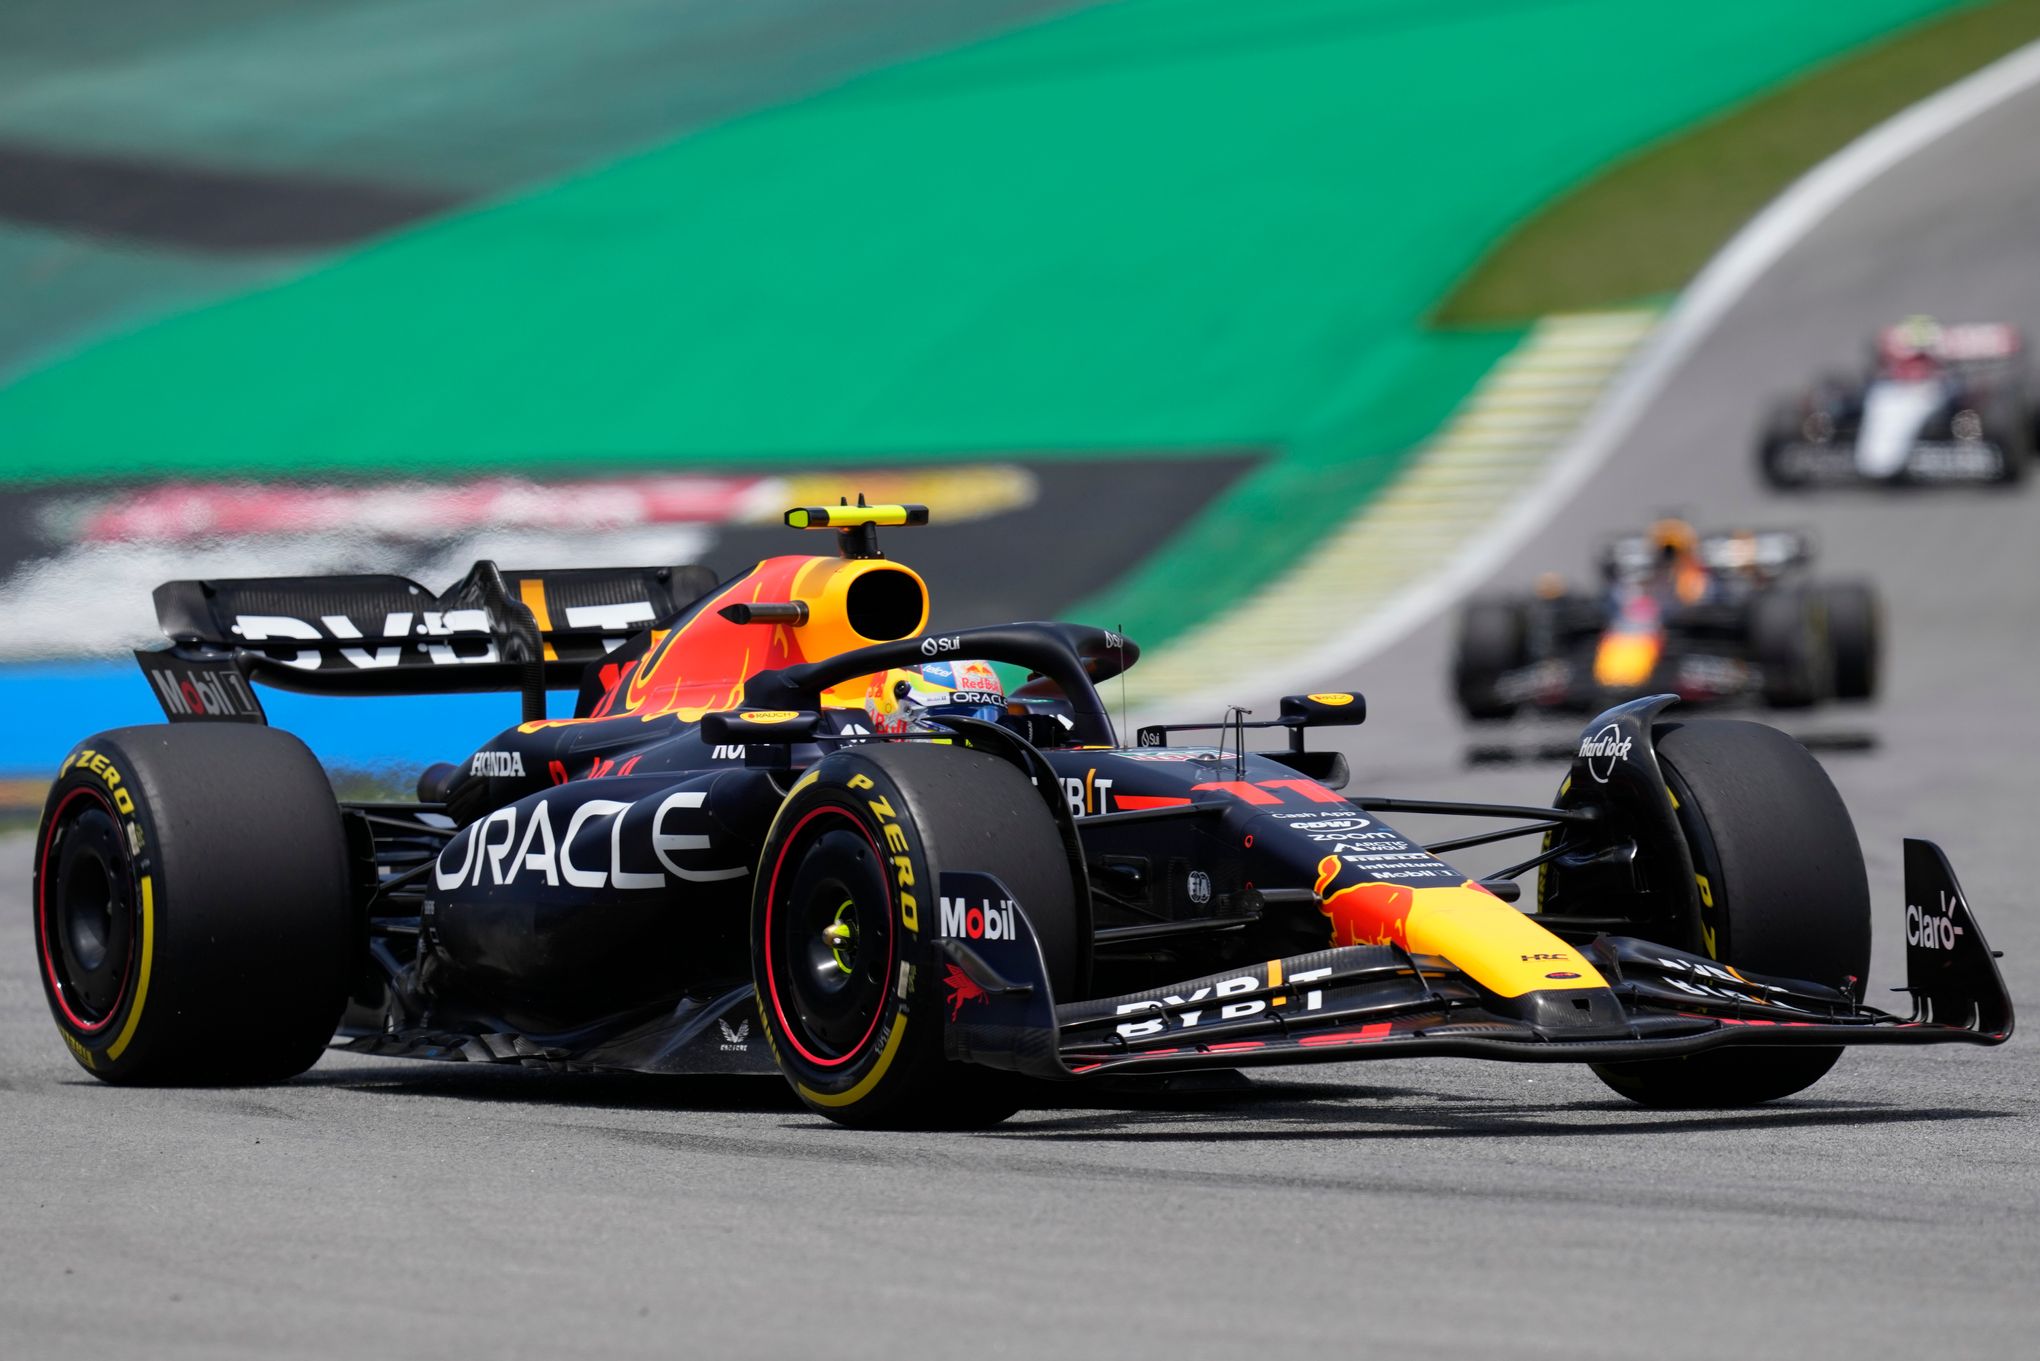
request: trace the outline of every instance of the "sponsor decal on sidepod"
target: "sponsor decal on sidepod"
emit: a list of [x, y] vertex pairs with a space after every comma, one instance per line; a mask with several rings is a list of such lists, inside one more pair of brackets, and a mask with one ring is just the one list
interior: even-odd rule
[[[555, 833], [548, 798], [532, 804], [519, 834], [520, 804], [501, 808], [474, 824], [447, 846], [434, 866], [434, 882], [441, 891], [482, 885], [485, 872], [493, 885], [510, 884], [521, 875], [541, 875], [549, 886], [567, 885], [590, 889], [649, 890], [663, 888], [670, 876], [694, 882], [718, 882], [749, 874], [744, 867], [704, 869], [684, 865], [674, 858], [677, 853], [708, 850], [711, 840], [704, 834], [668, 830], [674, 815], [701, 808], [706, 794], [697, 790], [665, 794], [650, 818], [649, 842], [660, 870], [645, 872], [626, 870], [623, 865], [624, 816], [635, 804], [609, 799], [589, 799], [576, 807], [560, 833]], [[577, 861], [573, 844], [582, 832], [608, 820], [607, 856], [588, 860], [589, 846], [583, 845]]]

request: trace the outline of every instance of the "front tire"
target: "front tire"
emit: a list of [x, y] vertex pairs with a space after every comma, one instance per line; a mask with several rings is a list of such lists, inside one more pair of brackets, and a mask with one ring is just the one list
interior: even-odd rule
[[756, 879], [751, 928], [753, 967], [764, 1030], [781, 1070], [808, 1107], [838, 1123], [865, 1128], [971, 1128], [997, 1123], [1019, 1107], [1024, 1083], [1012, 1074], [944, 1059], [945, 977], [936, 949], [943, 871], [972, 871], [996, 877], [1019, 903], [1035, 933], [1057, 997], [1074, 996], [1080, 973], [1079, 913], [1068, 853], [1042, 797], [1019, 770], [997, 757], [947, 744], [868, 743], [831, 753], [794, 787], [766, 838]]
[[1774, 406], [1759, 437], [1757, 462], [1762, 479], [1773, 489], [1787, 491], [1803, 489], [1807, 479], [1801, 471], [1787, 463], [1784, 457], [1785, 451], [1806, 439], [1805, 428], [1807, 418], [1804, 403], [1796, 399], [1787, 399]]
[[1750, 651], [1761, 670], [1761, 694], [1766, 705], [1773, 708], [1805, 708], [1827, 698], [1833, 685], [1821, 603], [1809, 591], [1782, 585], [1757, 596], [1750, 602], [1747, 624]]
[[321, 766], [298, 739], [275, 729], [206, 723], [133, 727], [101, 733], [70, 753], [48, 797], [36, 845], [33, 893], [39, 971], [53, 1017], [76, 1061], [104, 1082], [138, 1084], [256, 1083], [283, 1080], [313, 1066], [334, 1032], [358, 959], [357, 925], [351, 905], [345, 840], [337, 805]]
[[[1740, 720], [1695, 720], [1656, 728], [1656, 749], [1693, 859], [1702, 908], [1691, 939], [1668, 943], [1753, 972], [1841, 987], [1860, 998], [1870, 964], [1871, 922], [1867, 875], [1852, 820], [1824, 770], [1804, 748], [1773, 728]], [[1752, 1105], [1789, 1096], [1817, 1082], [1841, 1056], [1838, 1046], [1720, 1049], [1681, 1058], [1595, 1065], [1594, 1070], [1615, 1092], [1654, 1107], [1709, 1108]]]
[[1864, 581], [1830, 583], [1821, 590], [1836, 699], [1861, 700], [1873, 698], [1877, 691], [1881, 650], [1881, 616], [1874, 588]]
[[1506, 674], [1528, 662], [1527, 612], [1521, 601], [1510, 599], [1474, 599], [1465, 605], [1460, 616], [1453, 671], [1454, 690], [1467, 717], [1479, 721], [1503, 720], [1513, 716], [1519, 706], [1498, 696], [1496, 687]]

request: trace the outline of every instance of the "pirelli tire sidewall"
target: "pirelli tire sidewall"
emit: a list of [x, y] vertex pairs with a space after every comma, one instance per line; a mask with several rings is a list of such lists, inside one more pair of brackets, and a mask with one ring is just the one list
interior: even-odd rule
[[[136, 1034], [155, 988], [153, 907], [162, 882], [156, 823], [119, 755], [104, 751], [105, 734], [72, 749], [46, 799], [32, 862], [30, 906], [38, 979], [63, 1041], [78, 1064], [102, 1079], [118, 1081], [144, 1067], [149, 1040]], [[61, 956], [59, 910], [55, 898], [67, 841], [83, 835], [86, 821], [111, 821], [124, 853], [115, 864], [109, 891], [122, 897], [120, 927], [126, 940], [119, 970], [121, 999], [106, 1016], [75, 1013], [61, 993], [54, 971]]]
[[[163, 1084], [278, 1081], [311, 1067], [329, 1042], [360, 960], [360, 935], [351, 902], [344, 834], [331, 788], [315, 758], [294, 736], [272, 729], [221, 723], [117, 728], [88, 738], [69, 753], [46, 800], [32, 864], [31, 912], [38, 976], [64, 1043], [81, 1067], [108, 1082]], [[102, 859], [116, 890], [131, 946], [118, 1005], [105, 1016], [77, 1014], [60, 995], [57, 975], [66, 971], [58, 934], [66, 838], [77, 834], [81, 815], [112, 818], [118, 851]]]
[[[1024, 775], [997, 757], [942, 743], [872, 743], [830, 754], [796, 783], [767, 833], [755, 881], [750, 944], [763, 1028], [777, 1062], [806, 1105], [842, 1124], [886, 1127], [971, 1126], [1002, 1118], [1014, 1105], [1003, 1074], [944, 1060], [945, 1016], [936, 947], [939, 924], [939, 876], [944, 865], [1013, 876], [1013, 888], [1043, 905], [1045, 950], [1066, 964], [1074, 912], [1067, 899], [1041, 886], [1049, 876], [1068, 877], [1052, 821]], [[812, 946], [813, 914], [797, 919], [799, 891], [791, 878], [824, 825], [839, 836], [839, 849], [861, 836], [882, 855], [892, 947], [884, 958], [885, 984], [867, 1033], [857, 1042], [819, 1047], [789, 975], [799, 966], [828, 970], [828, 959]], [[861, 1024], [836, 1027], [839, 1039], [864, 1030]], [[871, 942], [869, 917], [859, 929], [859, 946]], [[805, 929], [789, 931], [788, 920], [800, 920]]]
[[[929, 952], [935, 920], [933, 867], [906, 792], [883, 763], [856, 749], [831, 754], [798, 782], [768, 831], [756, 879], [752, 931], [753, 967], [764, 1031], [776, 1061], [805, 1103], [828, 1115], [858, 1123], [883, 1122], [898, 1093], [920, 1086], [941, 1062], [939, 1013]], [[785, 961], [775, 959], [771, 933], [779, 924], [771, 914], [788, 909], [772, 901], [798, 871], [798, 860], [817, 817], [832, 825], [829, 830], [854, 828], [868, 838], [883, 862], [891, 933], [884, 987], [867, 1037], [845, 1053], [822, 1054], [803, 1042]]]

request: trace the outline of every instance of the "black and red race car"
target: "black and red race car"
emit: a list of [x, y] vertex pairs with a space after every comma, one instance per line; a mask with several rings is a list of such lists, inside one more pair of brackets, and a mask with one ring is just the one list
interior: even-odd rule
[[1810, 534], [1789, 530], [1743, 530], [1699, 535], [1683, 520], [1666, 518], [1644, 533], [1616, 536], [1602, 547], [1599, 587], [1584, 590], [1549, 575], [1530, 593], [1476, 596], [1461, 609], [1451, 673], [1454, 694], [1465, 714], [1476, 720], [1505, 719], [1526, 711], [1589, 714], [1611, 704], [1653, 693], [1672, 693], [1688, 704], [1747, 702], [1774, 708], [1799, 708], [1835, 700], [1868, 700], [1876, 694], [1882, 649], [1881, 609], [1874, 585], [1859, 579], [1821, 580], [1810, 574], [1817, 549]]
[[1860, 375], [1829, 375], [1775, 406], [1758, 438], [1758, 468], [1768, 484], [1783, 490], [1849, 484], [1909, 486], [2019, 482], [2036, 448], [2036, 411], [2024, 338], [2016, 327], [1997, 323], [1943, 325], [1928, 317], [1913, 317], [1876, 333], [1867, 369]]
[[[1348, 796], [1345, 758], [1307, 747], [1310, 729], [1361, 722], [1365, 701], [1347, 692], [1292, 695], [1269, 720], [1149, 728], [1123, 743], [1096, 688], [1136, 659], [1133, 643], [1104, 629], [1041, 621], [926, 633], [927, 589], [917, 573], [878, 554], [875, 525], [925, 522], [921, 507], [836, 507], [792, 511], [791, 523], [839, 531], [841, 557], [773, 557], [720, 582], [695, 569], [500, 571], [485, 563], [443, 597], [392, 577], [170, 582], [156, 593], [169, 648], [138, 654], [172, 721], [89, 736], [67, 758], [49, 796], [33, 861], [37, 961], [60, 1034], [80, 1065], [110, 1083], [247, 1082], [288, 1079], [326, 1051], [660, 1073], [780, 1070], [813, 1110], [848, 1125], [968, 1126], [1004, 1118], [1044, 1079], [1423, 1054], [1590, 1064], [1618, 1092], [1659, 1105], [1756, 1103], [1806, 1088], [1850, 1045], [2003, 1042], [2014, 1011], [1976, 921], [1940, 851], [1906, 843], [1907, 1015], [1864, 1005], [1872, 923], [1864, 863], [1840, 797], [1804, 749], [1758, 724], [1674, 718], [1664, 695], [1619, 706], [1590, 721], [1552, 807]], [[524, 716], [478, 750], [422, 774], [417, 801], [344, 801], [303, 743], [265, 724], [254, 682], [339, 694], [509, 688], [522, 692]], [[1383, 819], [1440, 813], [1501, 819], [1499, 830], [1424, 843]], [[1493, 874], [1468, 875], [1443, 856], [1520, 836], [1537, 847]], [[579, 684], [573, 714], [548, 716], [548, 689]], [[1517, 904], [1519, 877], [1534, 870], [1534, 902]]]

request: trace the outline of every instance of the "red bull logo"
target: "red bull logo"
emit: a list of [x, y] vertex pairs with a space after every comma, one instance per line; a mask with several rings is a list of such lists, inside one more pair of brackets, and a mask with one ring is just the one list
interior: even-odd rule
[[[1333, 946], [1387, 945], [1419, 955], [1441, 956], [1489, 991], [1511, 997], [1539, 989], [1606, 987], [1606, 982], [1579, 952], [1474, 881], [1414, 886], [1381, 882], [1364, 876], [1397, 872], [1394, 866], [1378, 867], [1368, 857], [1326, 856], [1320, 860], [1315, 892], [1330, 923]], [[1356, 882], [1339, 883], [1342, 874]]]
[[1341, 872], [1350, 868], [1338, 856], [1326, 856], [1320, 861], [1316, 890], [1323, 912], [1331, 919], [1333, 946], [1392, 944], [1409, 949], [1407, 922], [1416, 898], [1414, 888], [1370, 880], [1333, 887]]

